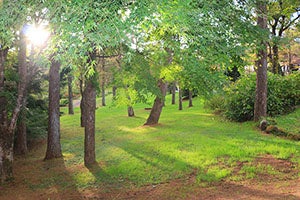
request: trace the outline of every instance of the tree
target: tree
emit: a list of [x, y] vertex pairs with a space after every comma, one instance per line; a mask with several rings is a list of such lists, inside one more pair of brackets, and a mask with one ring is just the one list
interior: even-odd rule
[[46, 153], [45, 160], [62, 157], [62, 154], [60, 140], [60, 113], [59, 109], [60, 91], [60, 77], [59, 72], [61, 64], [60, 61], [56, 60], [55, 56], [52, 56], [51, 61], [51, 65], [49, 75], [49, 105], [48, 110], [49, 108], [48, 129], [48, 133], [47, 148]]
[[[256, 65], [257, 65], [256, 76], [256, 84], [254, 112], [254, 120], [257, 121], [261, 119], [262, 117], [266, 117], [267, 113], [267, 43], [265, 37], [261, 38], [261, 43], [259, 46], [257, 55], [258, 59]], [[265, 1], [258, 0], [257, 3], [257, 25], [261, 30], [264, 33], [265, 30], [267, 30], [267, 6]]]
[[269, 56], [272, 64], [272, 72], [276, 74], [282, 74], [282, 73], [279, 61], [279, 49], [283, 36], [284, 38], [284, 33], [292, 27], [298, 22], [299, 22], [300, 16], [300, 4], [299, 0], [275, 0], [277, 1], [273, 1], [269, 2], [268, 6], [269, 12], [268, 23], [270, 27], [271, 37], [272, 35], [272, 40], [269, 47], [270, 48], [270, 52]]

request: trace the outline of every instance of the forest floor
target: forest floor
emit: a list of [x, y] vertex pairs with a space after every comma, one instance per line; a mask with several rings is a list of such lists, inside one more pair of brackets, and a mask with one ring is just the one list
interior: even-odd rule
[[[279, 169], [283, 174], [261, 174], [255, 178], [238, 181], [226, 180], [226, 179], [216, 182], [205, 184], [201, 184], [196, 181], [196, 172], [184, 177], [155, 185], [124, 187], [109, 184], [83, 188], [78, 188], [75, 184], [64, 185], [60, 183], [54, 184], [35, 186], [39, 179], [48, 177], [50, 183], [53, 181], [50, 175], [53, 170], [62, 177], [64, 181], [72, 182], [69, 173], [72, 173], [66, 169], [63, 159], [58, 159], [53, 162], [43, 161], [46, 143], [42, 142], [33, 148], [27, 156], [31, 158], [30, 162], [26, 161], [26, 157], [17, 157], [14, 166], [16, 179], [11, 183], [0, 187], [0, 200], [50, 199], [64, 200], [68, 199], [72, 200], [83, 199], [181, 199], [226, 200], [247, 199], [272, 200], [276, 199], [295, 200], [300, 200], [300, 180], [298, 174], [297, 167], [291, 161], [277, 159], [268, 155], [256, 158], [255, 162], [257, 166], [264, 164], [268, 165], [275, 169]], [[240, 162], [234, 171], [238, 172], [246, 163]]]

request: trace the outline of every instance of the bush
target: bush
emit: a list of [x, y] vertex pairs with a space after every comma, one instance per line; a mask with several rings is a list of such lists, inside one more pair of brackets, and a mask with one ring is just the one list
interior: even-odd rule
[[[288, 113], [294, 110], [296, 106], [300, 104], [300, 73], [295, 73], [291, 75], [283, 77], [279, 75], [275, 75], [270, 73], [268, 76], [268, 90], [267, 109], [267, 113], [270, 117], [274, 116]], [[226, 93], [225, 95], [224, 112], [225, 116], [230, 119], [236, 121], [245, 121], [252, 120], [254, 115], [255, 90], [256, 82], [256, 78], [255, 74], [242, 77], [242, 78], [225, 89]], [[222, 104], [221, 100], [219, 104]]]

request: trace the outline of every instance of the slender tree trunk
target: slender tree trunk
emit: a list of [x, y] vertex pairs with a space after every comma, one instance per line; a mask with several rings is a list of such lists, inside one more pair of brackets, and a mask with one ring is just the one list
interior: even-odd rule
[[[18, 121], [16, 133], [16, 137], [14, 147], [14, 152], [18, 155], [22, 155], [26, 154], [28, 150], [27, 145], [27, 135], [26, 118], [26, 112], [24, 108], [23, 108], [20, 113], [19, 119]], [[26, 101], [25, 99], [24, 101]]]
[[116, 94], [117, 88], [118, 87], [114, 86], [112, 88], [112, 93], [114, 100], [116, 98]]
[[46, 153], [45, 160], [62, 157], [61, 145], [60, 140], [60, 114], [59, 110], [60, 90], [60, 75], [59, 77], [60, 62], [55, 60], [54, 58], [51, 58], [51, 65], [49, 75], [49, 106], [48, 131], [48, 135], [47, 148]]
[[0, 178], [1, 183], [4, 183], [5, 181], [9, 181], [13, 179], [13, 136], [14, 134], [7, 128], [9, 127], [3, 127], [2, 125], [0, 132]]
[[3, 95], [4, 91], [4, 84], [5, 76], [4, 78], [5, 66], [5, 62], [7, 57], [8, 49], [1, 49], [0, 47], [0, 126], [7, 126], [7, 114], [6, 109], [7, 101], [5, 96]]
[[193, 102], [192, 97], [193, 99], [193, 94], [192, 90], [189, 90], [189, 107], [193, 107]]
[[68, 112], [71, 116], [72, 115], [74, 114], [73, 101], [73, 96], [72, 83], [72, 79], [73, 79], [72, 75], [69, 74], [68, 77], [68, 101], [69, 99], [68, 104]]
[[172, 96], [172, 104], [173, 106], [176, 102], [175, 103], [176, 93], [176, 82], [173, 82], [171, 90]]
[[183, 89], [179, 88], [179, 92], [178, 97], [179, 105], [178, 109], [181, 110], [183, 109], [182, 100], [182, 90]]
[[80, 87], [81, 99], [80, 104], [81, 118], [80, 116], [81, 127], [85, 127], [85, 120], [86, 122], [85, 118], [86, 114], [85, 113], [85, 107], [84, 102], [85, 104], [85, 98], [83, 94], [84, 90], [83, 89], [83, 81], [84, 80], [80, 79]]
[[274, 44], [272, 48], [273, 50], [272, 65], [272, 72], [275, 74], [282, 74], [282, 73], [279, 62], [279, 49], [277, 44]]
[[84, 162], [85, 166], [89, 166], [95, 163], [96, 162], [95, 149], [95, 120], [96, 100], [96, 90], [91, 80], [89, 80], [84, 91], [83, 95], [85, 99], [84, 107], [85, 111], [85, 120], [86, 118], [85, 125], [85, 131], [84, 150]]
[[7, 102], [6, 98], [3, 94], [4, 90], [4, 75], [6, 58], [7, 58], [8, 49], [1, 49], [0, 47], [0, 183], [3, 183], [13, 177], [13, 167], [12, 169], [13, 161], [13, 156], [12, 152], [13, 152], [12, 146], [13, 142], [13, 136], [12, 138], [13, 133], [9, 133], [8, 130], [7, 112], [6, 109]]
[[164, 102], [167, 90], [167, 83], [166, 83], [161, 79], [159, 79], [158, 82], [158, 86], [160, 90], [160, 95], [156, 97], [152, 108], [149, 116], [145, 124], [143, 125], [154, 125], [158, 123], [162, 109], [164, 105]]
[[[267, 45], [266, 41], [262, 41], [261, 46], [258, 51], [258, 56], [256, 77], [256, 93], [254, 111], [254, 120], [257, 121], [261, 119], [259, 118], [266, 117], [267, 115]], [[259, 1], [257, 7], [258, 17], [257, 21], [257, 25], [262, 29], [267, 30], [267, 11], [266, 2], [264, 1]]]
[[[5, 108], [7, 107], [1, 108], [1, 120], [6, 120], [0, 122], [0, 180], [2, 184], [5, 181], [13, 179], [13, 145], [14, 135], [16, 127], [17, 120], [22, 106], [24, 95], [26, 88], [27, 69], [26, 62], [26, 45], [25, 36], [22, 30], [20, 33], [20, 40], [18, 58], [18, 72], [19, 76], [18, 89], [18, 94], [15, 107], [12, 112], [10, 122], [8, 123], [7, 113]], [[0, 92], [4, 92], [4, 66], [7, 56], [7, 49], [1, 49], [0, 52]], [[6, 101], [4, 96], [1, 99], [5, 105]]]
[[102, 106], [106, 106], [106, 102], [105, 91], [105, 58], [102, 58], [101, 69], [101, 90], [102, 102]]
[[1, 49], [0, 47], [0, 183], [2, 183], [8, 180], [12, 179], [13, 175], [13, 153], [12, 155], [13, 149], [13, 133], [8, 132], [8, 124], [6, 107], [7, 103], [6, 96], [2, 95], [4, 91], [4, 75], [6, 58], [7, 58], [8, 49]]

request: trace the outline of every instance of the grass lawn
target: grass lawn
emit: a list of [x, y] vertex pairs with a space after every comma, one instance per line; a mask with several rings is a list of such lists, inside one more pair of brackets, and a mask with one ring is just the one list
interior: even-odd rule
[[276, 118], [276, 123], [277, 121], [278, 126], [291, 133], [298, 134], [300, 134], [300, 108], [297, 109], [297, 110], [292, 113], [289, 114], [284, 116], [280, 116]]
[[[97, 165], [87, 170], [83, 165], [83, 152], [84, 130], [80, 126], [80, 114], [79, 108], [75, 108], [75, 115], [71, 116], [65, 114], [61, 118], [61, 139], [64, 157], [64, 165], [71, 177], [73, 183], [77, 188], [98, 187], [102, 185], [109, 185], [113, 187], [133, 187], [147, 185], [153, 185], [188, 176], [190, 174], [195, 174], [196, 180], [200, 184], [218, 181], [223, 179], [237, 181], [254, 178], [263, 172], [285, 176], [281, 171], [269, 165], [255, 165], [255, 159], [260, 156], [265, 155], [280, 159], [286, 159], [300, 165], [300, 143], [263, 134], [256, 129], [256, 124], [252, 122], [242, 123], [235, 123], [227, 121], [203, 108], [203, 102], [199, 99], [194, 99], [194, 107], [187, 109], [187, 102], [184, 102], [184, 110], [179, 111], [177, 105], [170, 105], [168, 98], [160, 119], [160, 124], [156, 126], [142, 126], [149, 114], [145, 107], [152, 107], [149, 105], [141, 104], [134, 106], [136, 117], [131, 118], [127, 117], [127, 109], [107, 106], [98, 108], [96, 112], [96, 147]], [[278, 118], [278, 125], [289, 127], [294, 130], [299, 130], [299, 109], [295, 113], [287, 116]], [[58, 175], [52, 184], [72, 184], [62, 181]], [[293, 117], [298, 123], [289, 123]], [[240, 163], [245, 163], [241, 168]]]

